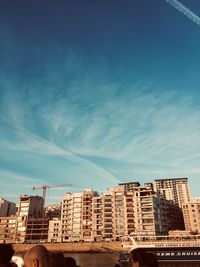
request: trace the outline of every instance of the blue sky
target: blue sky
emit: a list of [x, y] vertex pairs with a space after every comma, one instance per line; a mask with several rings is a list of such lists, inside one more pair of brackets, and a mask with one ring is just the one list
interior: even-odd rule
[[[1, 2], [0, 15], [0, 141], [0, 196], [17, 203], [21, 194], [33, 194], [31, 186], [71, 183], [70, 187], [53, 188], [48, 191], [46, 203], [58, 203], [67, 191], [75, 192], [90, 187], [102, 192], [120, 182], [138, 181], [142, 184], [158, 178], [188, 177], [192, 195], [199, 196], [200, 160], [200, 49], [200, 25], [176, 9], [165, 0], [113, 0], [89, 1], [49, 0], [23, 1], [6, 0]], [[200, 17], [200, 2], [195, 0], [180, 2]]]

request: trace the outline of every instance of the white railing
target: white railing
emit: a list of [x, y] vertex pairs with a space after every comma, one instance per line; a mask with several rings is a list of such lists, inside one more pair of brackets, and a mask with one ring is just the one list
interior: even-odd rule
[[200, 235], [194, 235], [192, 236], [183, 236], [179, 237], [165, 236], [146, 236], [148, 237], [140, 236], [127, 236], [126, 239], [128, 241], [122, 242], [122, 247], [129, 249], [133, 249], [139, 247], [196, 247], [200, 246]]

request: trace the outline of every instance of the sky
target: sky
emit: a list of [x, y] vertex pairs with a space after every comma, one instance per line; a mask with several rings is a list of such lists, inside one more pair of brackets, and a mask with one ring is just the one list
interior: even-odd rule
[[200, 26], [200, 4], [199, 0], [120, 0], [59, 0], [55, 1], [51, 0], [1, 0], [0, 5], [0, 170], [0, 196], [10, 201], [19, 202], [19, 196], [25, 194], [42, 195], [42, 190], [32, 191], [32, 186], [53, 185], [68, 185], [64, 187], [50, 188], [47, 192], [46, 203], [59, 203], [66, 192], [79, 192], [86, 188], [92, 188], [102, 193], [108, 188], [117, 186], [118, 183], [138, 181], [142, 184], [162, 178], [188, 177], [192, 197], [200, 196], [199, 188], [200, 168]]

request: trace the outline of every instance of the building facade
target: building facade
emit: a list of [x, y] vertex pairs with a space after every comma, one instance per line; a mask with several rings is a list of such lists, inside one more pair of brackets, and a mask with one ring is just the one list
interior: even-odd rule
[[48, 238], [48, 242], [54, 243], [59, 242], [61, 242], [61, 219], [57, 218], [53, 218], [53, 219], [49, 221]]
[[171, 200], [181, 208], [183, 203], [190, 201], [190, 192], [188, 182], [188, 178], [171, 178], [167, 179], [156, 179], [154, 183], [155, 190], [159, 196], [166, 198], [167, 200]]
[[61, 203], [61, 222], [62, 240], [63, 242], [86, 241], [93, 241], [94, 239], [93, 219], [94, 219], [93, 213], [94, 205], [93, 198], [99, 194], [91, 189], [85, 189], [83, 192], [70, 194], [71, 193], [67, 193]]
[[113, 216], [112, 211], [113, 213], [112, 203], [113, 199], [112, 198], [112, 189], [108, 190], [110, 191], [104, 193], [102, 197], [102, 235], [103, 239], [108, 241], [113, 239], [114, 232], [113, 223]]
[[26, 242], [27, 238], [30, 242], [30, 236], [28, 235], [27, 237], [27, 225], [30, 224], [31, 219], [42, 218], [44, 214], [44, 201], [42, 197], [38, 196], [34, 196], [22, 195], [24, 196], [20, 196], [20, 201], [17, 214], [16, 227], [16, 232], [15, 236], [16, 242], [22, 243]]
[[0, 198], [0, 217], [7, 217], [13, 215], [17, 214], [16, 213], [16, 204], [12, 202], [10, 202], [4, 199], [5, 198]]
[[200, 234], [200, 198], [195, 198], [197, 199], [192, 199], [191, 201], [187, 202], [182, 205], [183, 215], [184, 219], [185, 227], [186, 230], [192, 233], [196, 233]]
[[28, 243], [34, 243], [43, 242], [47, 242], [48, 238], [49, 223], [49, 219], [47, 218], [31, 218], [27, 220], [26, 230], [25, 241]]
[[153, 190], [153, 187], [151, 183], [147, 183], [142, 186], [137, 182], [133, 182], [135, 183], [130, 183], [120, 184], [124, 191], [125, 201], [125, 235], [129, 235], [133, 233], [138, 234], [155, 235], [160, 233], [161, 227], [160, 228], [161, 222], [158, 216], [159, 212], [159, 208], [157, 196]]
[[94, 196], [93, 199], [92, 215], [92, 219], [93, 225], [92, 223], [93, 231], [93, 237], [94, 241], [102, 241], [103, 237], [102, 236], [102, 197], [100, 196]]
[[128, 235], [162, 235], [174, 230], [184, 230], [184, 221], [186, 230], [195, 233], [200, 233], [200, 199], [190, 200], [190, 196], [187, 178], [156, 179], [154, 184], [150, 183], [146, 183], [142, 185], [138, 182], [121, 183], [117, 186], [109, 189], [100, 196], [97, 191], [89, 188], [77, 193], [66, 193], [60, 205], [52, 205], [46, 208], [46, 213], [44, 213], [44, 201], [42, 197], [25, 195], [20, 197], [20, 202], [18, 206], [16, 216], [9, 216], [15, 212], [15, 204], [0, 198], [0, 243], [22, 243], [26, 242], [30, 243], [45, 242], [76, 242], [83, 241], [87, 242], [96, 241], [117, 241]]
[[15, 241], [15, 233], [16, 221], [16, 217], [14, 216], [10, 216], [8, 217], [0, 217], [0, 243], [14, 243]]

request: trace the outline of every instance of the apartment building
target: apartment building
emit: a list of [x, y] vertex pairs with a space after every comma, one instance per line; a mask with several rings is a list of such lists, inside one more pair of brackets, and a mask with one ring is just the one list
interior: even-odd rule
[[63, 199], [61, 203], [61, 233], [62, 239], [61, 237], [61, 242], [70, 242], [71, 240], [72, 222], [72, 209], [73, 197], [71, 193], [66, 193], [68, 194], [65, 194]]
[[135, 211], [137, 211], [137, 209], [133, 206], [137, 205], [135, 201], [136, 201], [134, 197], [134, 190], [125, 190], [124, 196], [125, 194], [124, 201], [124, 236], [127, 236], [136, 231], [135, 220], [135, 215], [136, 217]]
[[82, 193], [76, 193], [70, 194], [72, 193], [69, 193], [65, 194], [64, 198], [61, 203], [61, 220], [62, 242], [80, 241], [81, 233], [81, 229], [82, 209]]
[[70, 228], [71, 226], [71, 241], [80, 241], [81, 239], [82, 220], [82, 198], [83, 194], [81, 193], [75, 193], [73, 196], [72, 200], [71, 213], [71, 217], [70, 219], [71, 223]]
[[86, 189], [82, 192], [70, 194], [70, 193], [65, 194], [64, 198], [61, 203], [61, 222], [62, 240], [63, 242], [78, 241], [93, 241], [94, 239], [93, 219], [94, 219], [93, 213], [94, 207], [93, 198], [99, 194], [91, 189]]
[[102, 233], [103, 239], [110, 240], [119, 240], [123, 237], [134, 233], [137, 234], [144, 234], [149, 235], [156, 234], [160, 234], [161, 230], [161, 221], [159, 216], [160, 212], [159, 200], [153, 190], [153, 184], [146, 184], [142, 186], [137, 182], [132, 182], [130, 183], [120, 183], [118, 187], [112, 188], [103, 194], [102, 199]]
[[135, 228], [140, 232], [142, 232], [142, 234], [149, 235], [156, 235], [160, 233], [160, 226], [161, 222], [158, 216], [159, 210], [158, 212], [159, 207], [158, 205], [159, 201], [153, 190], [152, 184], [144, 184], [144, 186], [140, 186], [136, 191], [135, 189], [135, 199], [137, 204], [135, 206]]
[[48, 242], [56, 243], [57, 242], [61, 242], [61, 219], [57, 218], [53, 218], [53, 219], [49, 221], [48, 238]]
[[102, 236], [104, 240], [112, 240], [113, 238], [113, 215], [112, 198], [112, 190], [110, 189], [109, 191], [104, 193], [102, 197]]
[[81, 226], [82, 224], [81, 235], [81, 240], [86, 241], [94, 241], [93, 222], [93, 203], [93, 199], [95, 196], [99, 196], [97, 192], [92, 190], [93, 189], [85, 189], [82, 194], [82, 221]]
[[182, 206], [184, 220], [185, 226], [186, 231], [188, 231], [192, 233], [196, 233], [200, 234], [200, 198], [195, 198], [197, 199], [193, 199], [188, 202], [184, 203]]
[[126, 235], [125, 234], [125, 208], [124, 201], [125, 199], [124, 192], [121, 187], [117, 187], [112, 189], [112, 198], [113, 216], [113, 239], [116, 240], [121, 240], [122, 236]]
[[163, 197], [159, 197], [159, 203], [158, 201], [159, 209], [159, 217], [161, 222], [160, 229], [160, 233], [163, 234], [167, 235], [170, 231], [175, 230], [183, 230], [185, 229], [184, 224], [182, 209], [176, 204], [171, 200], [168, 200]]
[[5, 198], [0, 198], [0, 217], [7, 217], [13, 215], [17, 214], [16, 213], [16, 204], [12, 202], [10, 202], [4, 199]]
[[102, 236], [102, 197], [100, 196], [94, 196], [93, 199], [92, 215], [92, 219], [93, 225], [92, 223], [93, 236], [93, 240], [96, 241], [102, 241], [103, 237]]
[[0, 243], [14, 243], [15, 241], [15, 233], [16, 217], [14, 216], [11, 216], [7, 217], [0, 217]]
[[160, 226], [161, 222], [159, 216], [159, 208], [157, 196], [153, 190], [153, 186], [151, 183], [147, 183], [142, 186], [137, 182], [130, 183], [118, 184], [123, 188], [125, 197], [125, 236], [133, 233], [138, 234], [154, 235], [160, 233]]
[[26, 236], [27, 229], [27, 225], [29, 224], [32, 219], [38, 218], [42, 218], [44, 214], [44, 202], [43, 198], [39, 196], [35, 196], [23, 195], [24, 196], [20, 196], [20, 201], [17, 214], [16, 227], [16, 232], [15, 239], [16, 237], [16, 242], [23, 243], [25, 242], [27, 238], [30, 240], [30, 238]]
[[170, 178], [168, 179], [156, 179], [154, 183], [155, 190], [159, 196], [161, 196], [167, 199], [167, 200], [171, 200], [181, 208], [183, 203], [190, 201], [190, 194], [188, 182], [188, 178]]

